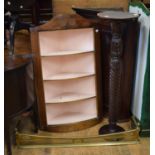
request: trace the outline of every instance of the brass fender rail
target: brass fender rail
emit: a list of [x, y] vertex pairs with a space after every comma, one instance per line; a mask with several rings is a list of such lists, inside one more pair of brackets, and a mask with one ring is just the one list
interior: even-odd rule
[[58, 147], [64, 147], [90, 146], [116, 145], [120, 145], [135, 144], [139, 142], [139, 132], [140, 130], [139, 125], [134, 118], [133, 120], [132, 118], [132, 122], [135, 127], [136, 128], [127, 131], [116, 133], [101, 135], [96, 136], [92, 137], [83, 137], [65, 138], [53, 138], [50, 134], [45, 136], [43, 135], [34, 134], [30, 134], [16, 133], [16, 141], [17, 145], [21, 148], [39, 148]]

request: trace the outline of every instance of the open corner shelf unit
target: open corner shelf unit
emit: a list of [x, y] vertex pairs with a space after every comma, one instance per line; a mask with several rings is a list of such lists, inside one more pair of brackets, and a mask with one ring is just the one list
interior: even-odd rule
[[31, 31], [32, 50], [35, 54], [34, 60], [34, 64], [36, 83], [35, 81], [38, 103], [38, 108], [40, 127], [41, 129], [51, 131], [56, 131], [60, 132], [65, 131], [71, 131], [78, 130], [90, 127], [96, 124], [100, 121], [101, 113], [100, 109], [101, 101], [99, 93], [99, 88], [98, 77], [99, 72], [97, 62], [99, 58], [97, 53], [99, 49], [96, 48], [96, 39], [99, 38], [97, 32], [95, 32], [94, 28], [85, 28], [67, 29], [53, 30], [47, 31], [46, 28], [43, 30]]

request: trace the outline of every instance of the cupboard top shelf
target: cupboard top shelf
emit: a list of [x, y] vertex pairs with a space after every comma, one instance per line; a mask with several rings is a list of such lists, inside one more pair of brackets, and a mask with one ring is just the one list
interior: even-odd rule
[[43, 55], [47, 56], [58, 55], [64, 55], [81, 53], [85, 52], [94, 51], [95, 47], [94, 46], [94, 31], [92, 28], [89, 28], [85, 29], [79, 29], [67, 30], [49, 31], [39, 32], [39, 44], [41, 57]]

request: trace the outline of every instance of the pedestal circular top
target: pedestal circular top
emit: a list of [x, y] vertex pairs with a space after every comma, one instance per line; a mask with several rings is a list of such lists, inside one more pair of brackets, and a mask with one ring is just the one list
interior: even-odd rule
[[103, 11], [105, 12], [101, 12], [97, 14], [98, 17], [109, 20], [111, 19], [112, 20], [122, 20], [135, 19], [139, 17], [139, 14], [126, 12], [120, 11]]

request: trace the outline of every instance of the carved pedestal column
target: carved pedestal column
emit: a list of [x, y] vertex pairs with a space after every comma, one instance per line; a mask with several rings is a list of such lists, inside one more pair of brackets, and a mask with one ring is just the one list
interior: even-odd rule
[[101, 134], [111, 133], [120, 131], [124, 131], [124, 129], [116, 125], [117, 118], [117, 106], [119, 106], [120, 98], [120, 86], [121, 80], [122, 64], [122, 50], [123, 46], [121, 37], [120, 26], [121, 26], [119, 22], [112, 22], [111, 25], [112, 34], [111, 47], [110, 63], [109, 86], [109, 96], [112, 96], [110, 97], [109, 98], [109, 124], [102, 127], [99, 132]]
[[[129, 53], [133, 53], [133, 50], [132, 52], [129, 46], [127, 50], [127, 39], [123, 40], [121, 38], [126, 38], [131, 35], [127, 35], [126, 37], [123, 35], [131, 32], [127, 32], [127, 27], [132, 25], [131, 24], [131, 23], [136, 22], [138, 18], [139, 15], [126, 12], [117, 11], [104, 11], [106, 12], [98, 13], [98, 17], [100, 18], [101, 22], [102, 23], [106, 22], [110, 24], [111, 40], [109, 55], [109, 81], [108, 79], [109, 83], [108, 85], [109, 89], [108, 95], [109, 101], [109, 124], [104, 126], [100, 128], [99, 133], [100, 134], [102, 134], [111, 133], [124, 131], [124, 129], [117, 125], [118, 113], [120, 111], [122, 103], [122, 98], [126, 97], [121, 94], [124, 90], [124, 86], [126, 84], [124, 81], [124, 85], [121, 82], [123, 78], [125, 73], [126, 73], [124, 68], [127, 63], [126, 63], [125, 59], [127, 54]], [[129, 72], [127, 76], [131, 76], [131, 69], [129, 68], [128, 72]], [[125, 91], [128, 91], [126, 87]], [[127, 110], [129, 111], [129, 106]], [[128, 60], [130, 59], [128, 56]], [[126, 33], [123, 32], [126, 31]], [[122, 46], [125, 45], [125, 47]], [[137, 32], [135, 35], [136, 36]]]

